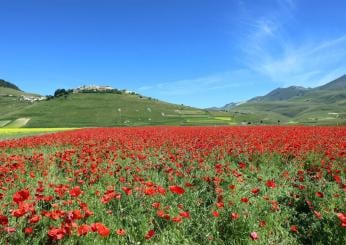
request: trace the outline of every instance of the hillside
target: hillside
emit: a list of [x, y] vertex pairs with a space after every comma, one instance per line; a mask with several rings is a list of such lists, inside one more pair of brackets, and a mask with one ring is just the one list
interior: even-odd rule
[[342, 76], [322, 86], [315, 88], [318, 90], [329, 90], [342, 89], [346, 89], [346, 74]]
[[203, 125], [216, 124], [227, 125], [231, 123], [229, 115], [222, 112], [210, 112], [181, 105], [171, 104], [135, 94], [97, 93], [78, 93], [64, 96], [23, 106], [7, 112], [5, 115], [0, 116], [0, 121], [9, 121], [14, 122], [19, 119], [26, 120], [25, 127], [76, 127], [127, 126], [150, 125]]
[[346, 124], [346, 75], [334, 80], [333, 81], [322, 86], [311, 89], [307, 89], [302, 87], [293, 86], [286, 88], [282, 88], [276, 89], [264, 96], [254, 98], [241, 105], [232, 108], [230, 112], [237, 113], [242, 113], [250, 115], [256, 115], [257, 120], [261, 120], [271, 122], [279, 120], [283, 123], [324, 124]]
[[5, 119], [1, 119], [1, 118], [5, 117], [8, 113], [18, 112], [27, 107], [30, 106], [30, 103], [21, 100], [23, 96], [27, 96], [34, 97], [39, 95], [37, 95], [23, 92], [17, 89], [10, 88], [6, 87], [0, 87], [0, 123], [0, 127], [8, 126], [11, 124], [11, 120]]
[[15, 85], [9, 82], [2, 79], [0, 79], [0, 88], [8, 88], [20, 91], [20, 89]]
[[287, 100], [297, 96], [302, 96], [306, 94], [306, 93], [311, 90], [303, 87], [295, 86], [291, 86], [287, 88], [278, 88], [270, 92], [264, 96], [259, 96], [249, 100], [248, 102], [252, 102], [271, 101], [278, 101]]

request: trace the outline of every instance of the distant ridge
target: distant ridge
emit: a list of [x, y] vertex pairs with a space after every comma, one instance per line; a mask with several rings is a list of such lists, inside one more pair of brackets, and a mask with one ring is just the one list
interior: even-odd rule
[[22, 91], [17, 86], [9, 82], [2, 79], [0, 79], [0, 87], [10, 88], [18, 91]]
[[316, 88], [316, 89], [321, 90], [329, 90], [342, 89], [346, 88], [346, 74], [326, 84]]
[[287, 100], [293, 97], [298, 96], [302, 96], [306, 94], [306, 92], [310, 91], [311, 89], [306, 88], [299, 86], [289, 86], [291, 87], [283, 88], [279, 88], [275, 89], [264, 96], [259, 96], [251, 99], [247, 102], [251, 102], [270, 101], [278, 101]]

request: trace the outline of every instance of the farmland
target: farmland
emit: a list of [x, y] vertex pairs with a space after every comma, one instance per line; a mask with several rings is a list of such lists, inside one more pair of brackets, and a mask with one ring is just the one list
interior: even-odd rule
[[160, 127], [82, 129], [12, 140], [0, 141], [0, 244], [49, 244], [53, 242], [71, 244], [157, 244], [346, 244], [346, 176], [345, 172], [346, 148], [346, 127], [285, 127], [273, 126], [251, 127]]
[[71, 130], [74, 128], [0, 128], [0, 140], [16, 138], [19, 138], [29, 136], [44, 134], [57, 132], [62, 131]]

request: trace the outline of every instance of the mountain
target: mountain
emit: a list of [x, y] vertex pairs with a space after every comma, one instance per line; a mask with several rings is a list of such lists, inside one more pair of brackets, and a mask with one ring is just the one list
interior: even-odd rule
[[289, 86], [291, 87], [283, 88], [278, 88], [274, 90], [263, 96], [259, 96], [251, 99], [247, 102], [252, 102], [271, 101], [278, 101], [287, 100], [294, 97], [298, 96], [302, 96], [306, 94], [307, 92], [311, 90], [311, 89], [298, 86]]
[[280, 120], [280, 122], [289, 123], [320, 124], [346, 124], [346, 74], [322, 86], [314, 88], [306, 88], [297, 86], [293, 86], [286, 88], [278, 88], [263, 96], [256, 97], [249, 100], [245, 103], [232, 108], [230, 112], [237, 113], [241, 113], [254, 116], [255, 115], [258, 120], [270, 123]]
[[21, 91], [17, 86], [9, 82], [2, 79], [0, 79], [0, 87], [4, 88], [8, 88], [13, 89], [19, 91]]
[[346, 74], [342, 76], [322, 86], [315, 88], [318, 90], [330, 90], [341, 89], [345, 89], [346, 87]]

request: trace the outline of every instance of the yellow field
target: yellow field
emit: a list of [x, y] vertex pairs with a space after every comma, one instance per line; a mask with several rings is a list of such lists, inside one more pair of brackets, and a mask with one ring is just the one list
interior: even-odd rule
[[40, 134], [51, 133], [62, 131], [71, 130], [76, 129], [74, 128], [0, 128], [0, 139], [15, 138], [29, 136]]

